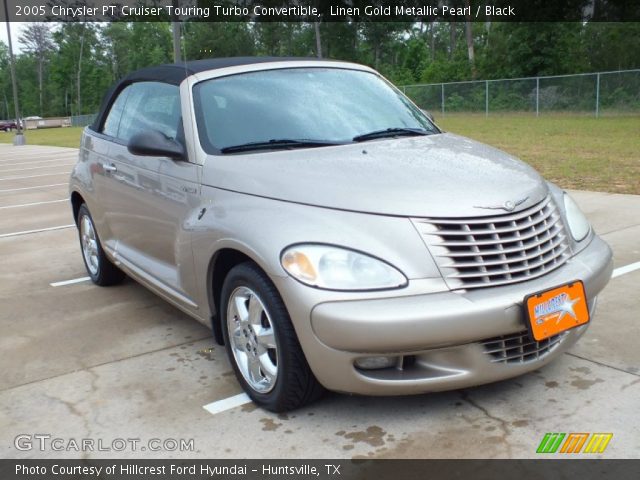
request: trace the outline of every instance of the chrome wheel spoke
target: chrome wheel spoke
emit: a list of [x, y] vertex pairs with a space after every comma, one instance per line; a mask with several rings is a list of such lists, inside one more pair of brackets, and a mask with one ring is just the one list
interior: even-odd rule
[[242, 372], [247, 371], [248, 371], [249, 361], [247, 354], [240, 352], [236, 357], [237, 363], [239, 368]]
[[246, 306], [246, 297], [242, 296], [236, 296], [234, 299], [234, 306], [237, 318], [242, 325], [246, 325], [248, 323], [249, 313]]
[[242, 331], [239, 327], [233, 332], [232, 339], [235, 348], [240, 351], [242, 352], [246, 352], [246, 344], [247, 342], [245, 337], [243, 336]]
[[229, 302], [227, 314], [230, 331], [232, 326], [234, 332], [236, 330], [240, 323], [236, 305], [234, 300], [234, 302]]
[[257, 337], [257, 344], [265, 350], [270, 349], [275, 349], [276, 347], [275, 338], [274, 333], [272, 328], [260, 328], [256, 335]]
[[98, 266], [98, 259], [96, 255], [95, 254], [91, 254], [90, 259], [91, 266], [96, 270], [97, 270]]
[[248, 357], [248, 370], [251, 377], [253, 381], [260, 384], [263, 378], [260, 367], [260, 363], [256, 357]]
[[88, 238], [90, 229], [91, 229], [90, 223], [88, 218], [86, 215], [82, 217], [81, 227], [85, 236]]
[[265, 352], [258, 357], [261, 369], [265, 377], [269, 379], [275, 378], [277, 371], [277, 366], [272, 362], [271, 358], [267, 352]]
[[249, 298], [248, 321], [252, 326], [261, 326], [263, 310], [261, 303], [255, 295], [251, 295]]

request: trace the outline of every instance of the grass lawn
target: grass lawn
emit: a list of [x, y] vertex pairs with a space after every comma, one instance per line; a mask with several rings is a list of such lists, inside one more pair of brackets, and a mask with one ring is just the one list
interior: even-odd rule
[[[560, 115], [535, 117], [522, 115], [495, 115], [453, 114], [441, 116], [436, 115], [436, 121], [443, 129], [475, 139], [506, 151], [529, 163], [545, 177], [563, 187], [588, 190], [640, 194], [640, 116], [594, 118], [581, 116]], [[26, 131], [27, 144], [77, 147], [82, 129], [78, 127]], [[13, 134], [0, 132], [0, 143], [8, 143], [12, 141]]]
[[565, 188], [623, 193], [640, 194], [640, 116], [592, 118], [588, 117], [558, 115], [541, 117], [510, 115], [456, 115], [436, 116], [436, 122], [445, 130], [469, 137], [503, 150], [529, 163], [547, 179]]
[[[83, 127], [67, 127], [65, 128], [55, 128], [32, 130], [25, 131], [25, 137], [28, 145], [42, 145], [78, 148]], [[12, 143], [15, 132], [0, 132], [0, 143]]]

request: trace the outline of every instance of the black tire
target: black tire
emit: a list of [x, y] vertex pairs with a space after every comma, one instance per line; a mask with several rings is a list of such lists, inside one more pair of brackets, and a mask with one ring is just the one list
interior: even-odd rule
[[[324, 390], [311, 371], [301, 347], [287, 310], [276, 288], [264, 272], [252, 262], [246, 262], [238, 265], [231, 269], [224, 281], [221, 294], [220, 317], [227, 355], [238, 380], [249, 397], [259, 406], [273, 412], [282, 412], [296, 409], [312, 402], [322, 396]], [[270, 320], [277, 346], [277, 374], [274, 385], [270, 391], [263, 393], [253, 388], [246, 380], [240, 370], [232, 349], [227, 318], [229, 300], [233, 292], [244, 286], [257, 294]]]
[[[93, 283], [100, 286], [109, 286], [121, 283], [125, 277], [124, 273], [108, 259], [101, 245], [99, 237], [92, 218], [86, 204], [82, 204], [79, 208], [77, 220], [78, 230], [82, 256], [86, 269]], [[85, 218], [89, 221], [95, 235], [97, 254], [97, 269], [92, 270], [88, 264], [87, 259], [84, 253], [82, 233], [81, 225]]]

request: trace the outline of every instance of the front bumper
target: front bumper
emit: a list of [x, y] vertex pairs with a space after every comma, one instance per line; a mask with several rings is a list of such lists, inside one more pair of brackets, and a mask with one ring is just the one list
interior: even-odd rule
[[[293, 286], [284, 279], [277, 279], [276, 283], [284, 297], [309, 365], [320, 382], [330, 390], [371, 395], [394, 395], [453, 389], [486, 383], [516, 376], [546, 364], [568, 349], [584, 332], [587, 326], [574, 329], [564, 334], [551, 348], [545, 349], [533, 356], [523, 356], [520, 361], [500, 362], [490, 355], [484, 341], [527, 331], [522, 303], [526, 294], [547, 289], [575, 280], [583, 280], [592, 313], [596, 297], [610, 279], [613, 267], [611, 249], [595, 235], [589, 245], [558, 269], [534, 280], [506, 286], [457, 292], [451, 291], [419, 295], [322, 302], [309, 305], [298, 286]], [[364, 370], [354, 367], [358, 358], [385, 355], [412, 359], [403, 369], [393, 367], [377, 370]]]

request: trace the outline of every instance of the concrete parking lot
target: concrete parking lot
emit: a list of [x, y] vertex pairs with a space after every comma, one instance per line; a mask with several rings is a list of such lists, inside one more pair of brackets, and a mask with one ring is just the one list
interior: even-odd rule
[[[100, 288], [87, 281], [67, 198], [67, 179], [77, 155], [76, 149], [0, 145], [0, 446], [1, 458], [123, 457], [298, 458], [344, 458], [361, 457], [406, 458], [531, 458], [546, 432], [613, 432], [613, 437], [602, 458], [640, 458], [640, 196], [572, 191], [599, 234], [614, 248], [616, 275], [599, 299], [597, 315], [587, 333], [570, 352], [543, 369], [509, 381], [459, 391], [400, 398], [369, 398], [328, 393], [320, 402], [283, 416], [266, 412], [245, 401], [222, 348], [216, 345], [207, 329], [129, 279], [118, 287]], [[114, 439], [140, 438], [143, 447], [149, 439], [193, 439], [194, 450], [182, 452], [147, 451], [96, 452], [17, 450], [13, 440], [20, 434], [45, 434], [67, 440], [100, 439], [109, 447]]]

